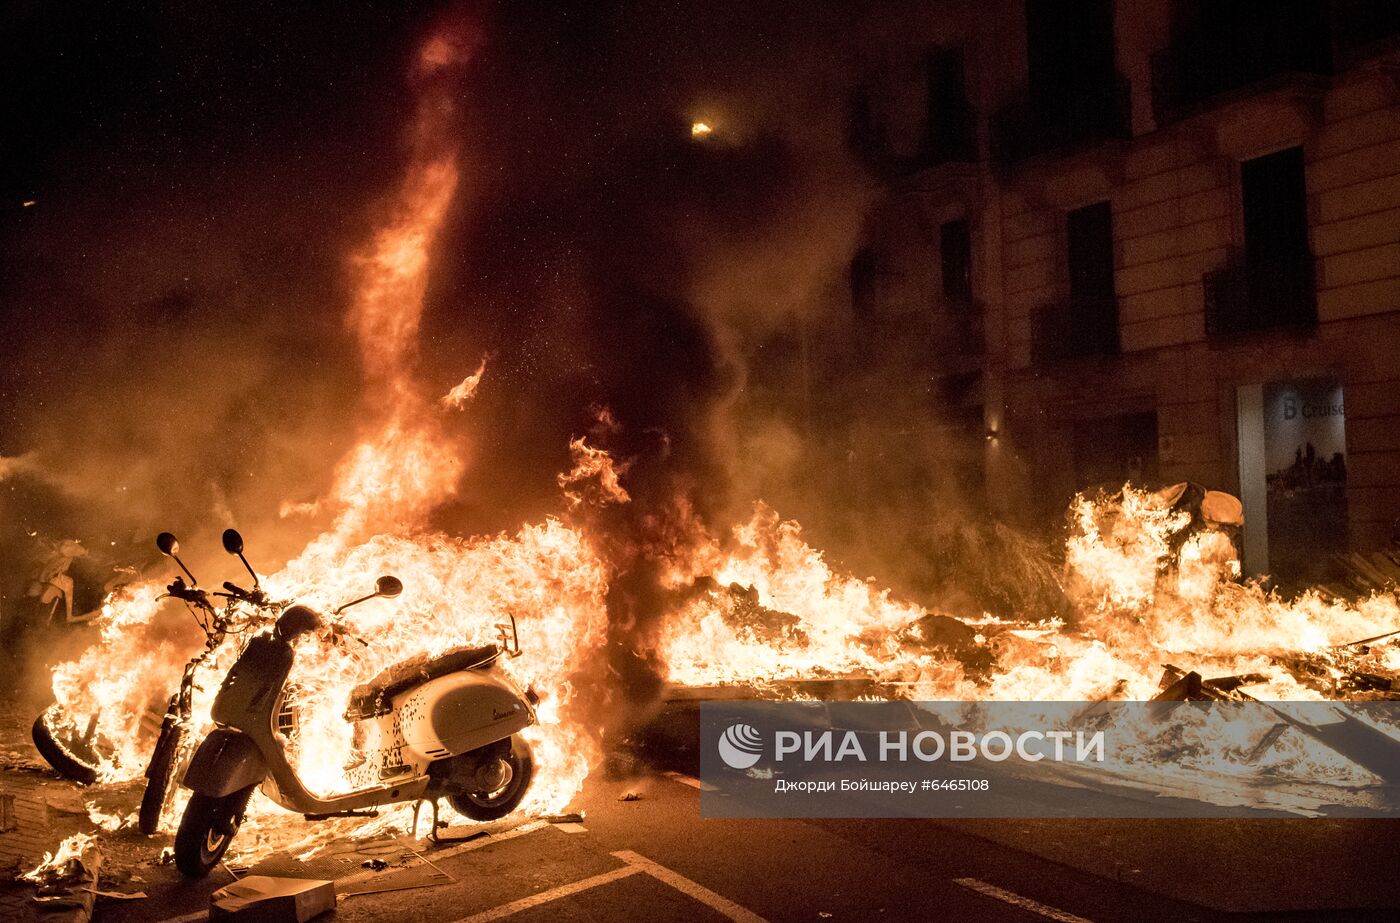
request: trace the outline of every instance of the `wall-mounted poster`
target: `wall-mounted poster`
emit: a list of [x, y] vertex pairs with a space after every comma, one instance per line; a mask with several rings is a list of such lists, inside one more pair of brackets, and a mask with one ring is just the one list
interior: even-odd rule
[[1272, 383], [1264, 386], [1264, 442], [1267, 494], [1269, 557], [1275, 575], [1285, 581], [1326, 579], [1329, 553], [1345, 549], [1347, 539], [1345, 415], [1342, 386], [1334, 380], [1310, 379]]

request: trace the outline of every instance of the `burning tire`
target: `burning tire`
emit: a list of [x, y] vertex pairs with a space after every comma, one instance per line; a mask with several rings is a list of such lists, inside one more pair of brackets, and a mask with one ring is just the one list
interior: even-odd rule
[[97, 782], [100, 759], [94, 745], [95, 715], [86, 730], [78, 727], [59, 704], [54, 704], [39, 715], [32, 726], [32, 737], [36, 747], [47, 762], [60, 774], [84, 786]]
[[241, 824], [248, 802], [256, 785], [252, 785], [226, 796], [216, 797], [198, 793], [192, 795], [185, 810], [175, 838], [174, 850], [176, 867], [186, 876], [197, 878], [206, 876], [221, 859]]
[[[481, 788], [449, 795], [449, 802], [455, 810], [475, 820], [488, 821], [503, 818], [517, 808], [528, 789], [534, 774], [533, 758], [528, 744], [517, 735], [512, 738], [509, 754], [502, 759], [495, 761], [497, 776], [493, 778], [482, 778]], [[490, 773], [493, 769], [489, 765], [482, 767], [482, 772]]]
[[146, 772], [148, 780], [143, 795], [139, 813], [138, 827], [142, 833], [150, 835], [157, 832], [164, 809], [175, 787], [177, 772], [181, 763], [180, 756], [186, 734], [184, 726], [167, 717]]

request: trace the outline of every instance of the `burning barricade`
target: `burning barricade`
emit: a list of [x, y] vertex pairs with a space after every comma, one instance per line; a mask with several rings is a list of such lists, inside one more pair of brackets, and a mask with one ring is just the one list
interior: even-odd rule
[[[329, 524], [277, 572], [254, 576], [255, 588], [288, 605], [232, 643], [215, 645], [185, 673], [189, 653], [158, 628], [162, 582], [134, 582], [109, 598], [100, 618], [101, 641], [54, 672], [53, 691], [95, 780], [135, 781], [149, 765], [161, 707], [179, 689], [169, 709], [192, 742], [240, 726], [213, 696], [226, 676], [270, 678], [258, 725], [269, 739], [243, 754], [252, 770], [211, 784], [209, 768], [194, 756], [185, 777], [197, 793], [180, 790], [149, 825], [169, 832], [176, 816], [197, 816], [204, 847], [192, 846], [182, 867], [208, 870], [238, 831], [238, 848], [254, 854], [289, 847], [305, 852], [343, 832], [409, 828], [409, 797], [451, 791], [467, 799], [449, 802], [473, 818], [484, 810], [562, 811], [602, 756], [599, 729], [578, 706], [593, 660], [610, 641], [608, 595], [620, 560], [648, 557], [668, 563], [660, 590], [669, 596], [648, 650], [673, 686], [739, 687], [757, 696], [1046, 701], [1149, 700], [1167, 660], [1189, 667], [1168, 685], [1172, 697], [1231, 696], [1247, 685], [1258, 699], [1322, 698], [1394, 686], [1400, 648], [1383, 634], [1400, 626], [1394, 594], [1378, 593], [1354, 602], [1310, 593], [1289, 601], [1238, 579], [1238, 500], [1190, 485], [1075, 500], [1064, 552], [1065, 591], [1073, 619], [1051, 610], [957, 618], [900, 599], [874, 582], [839, 573], [803, 536], [801, 527], [758, 502], [751, 518], [720, 537], [687, 519], [685, 541], [610, 554], [609, 540], [579, 514], [591, 506], [629, 503], [620, 463], [580, 438], [570, 444], [574, 468], [560, 477], [562, 512], [508, 534], [464, 538], [432, 530], [430, 514], [453, 496], [463, 472], [463, 444], [443, 421], [481, 387], [484, 364], [444, 398], [432, 396], [415, 363], [431, 247], [453, 202], [458, 178], [449, 77], [465, 54], [448, 39], [418, 62], [420, 92], [408, 167], [377, 231], [356, 258], [348, 325], [360, 350], [366, 388], [363, 424], [324, 497], [285, 509], [324, 515]], [[399, 740], [408, 729], [391, 716], [419, 687], [396, 672], [406, 661], [420, 664], [422, 685], [470, 682], [489, 659], [517, 689], [539, 695], [522, 709], [532, 717], [510, 732], [525, 744], [429, 747], [436, 739]], [[370, 641], [313, 645], [309, 636], [334, 632], [319, 616], [355, 598], [384, 573], [402, 578], [395, 604], [339, 608], [338, 632]], [[422, 745], [420, 761], [390, 765], [393, 796], [346, 800], [378, 752]], [[491, 758], [434, 770], [440, 758], [457, 755], [492, 747]], [[496, 625], [510, 621], [530, 643], [492, 645]], [[500, 796], [532, 768], [538, 772], [527, 794]], [[269, 774], [276, 779], [276, 800], [253, 791]], [[320, 833], [307, 832], [301, 815], [328, 819]]]
[[1070, 510], [1064, 565], [1068, 620], [1032, 612], [961, 619], [898, 601], [873, 584], [839, 574], [803, 539], [800, 527], [762, 506], [724, 542], [713, 539], [694, 556], [709, 568], [688, 582], [662, 631], [660, 649], [673, 683], [683, 687], [740, 684], [776, 695], [794, 694], [794, 682], [863, 677], [882, 694], [925, 699], [1151, 699], [1164, 663], [1184, 658], [1206, 676], [1248, 676], [1266, 698], [1342, 698], [1360, 694], [1389, 695], [1400, 669], [1400, 649], [1386, 630], [1400, 626], [1400, 608], [1393, 593], [1380, 592], [1352, 601], [1311, 591], [1287, 600], [1239, 577], [1238, 534], [1243, 519], [1237, 498], [1183, 483], [1157, 492], [1126, 487], [1114, 494], [1077, 498]]

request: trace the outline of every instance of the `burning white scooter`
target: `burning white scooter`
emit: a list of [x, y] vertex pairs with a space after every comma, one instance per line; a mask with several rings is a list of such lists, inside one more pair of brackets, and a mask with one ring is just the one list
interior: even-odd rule
[[[199, 745], [182, 783], [193, 792], [174, 840], [176, 865], [186, 876], [203, 877], [219, 862], [240, 825], [253, 790], [259, 786], [275, 802], [312, 820], [343, 816], [370, 816], [376, 806], [447, 798], [455, 809], [477, 820], [493, 820], [511, 813], [522, 801], [534, 773], [530, 749], [518, 732], [535, 722], [536, 697], [531, 689], [521, 693], [494, 665], [501, 655], [518, 656], [520, 650], [515, 624], [499, 625], [498, 644], [457, 648], [435, 657], [416, 657], [393, 666], [353, 690], [344, 718], [353, 724], [359, 755], [345, 773], [351, 790], [322, 797], [307, 789], [289, 760], [287, 752], [295, 723], [286, 683], [294, 658], [293, 641], [300, 635], [325, 629], [344, 634], [343, 628], [301, 604], [284, 609], [272, 630], [253, 637], [225, 678], [211, 709], [216, 728]], [[403, 589], [397, 577], [379, 577], [374, 593], [341, 606], [333, 615], [372, 598], [395, 598]]]

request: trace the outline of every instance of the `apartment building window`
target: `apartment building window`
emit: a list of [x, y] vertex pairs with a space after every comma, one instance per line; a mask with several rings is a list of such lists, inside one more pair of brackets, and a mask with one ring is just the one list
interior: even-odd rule
[[941, 262], [942, 292], [946, 306], [968, 307], [972, 300], [970, 224], [965, 218], [943, 223], [940, 227], [939, 241]]
[[1331, 0], [1329, 5], [1333, 40], [1339, 50], [1350, 50], [1370, 44], [1400, 33], [1400, 4], [1370, 0]]
[[1074, 355], [1114, 354], [1119, 348], [1117, 307], [1115, 287], [1111, 207], [1106, 201], [1070, 211], [1067, 222], [1067, 251], [1069, 274], [1069, 331]]
[[1294, 261], [1307, 253], [1308, 245], [1303, 151], [1301, 147], [1293, 147], [1241, 163], [1241, 185], [1244, 225], [1245, 257], [1248, 264], [1258, 266]]
[[1317, 322], [1313, 260], [1309, 249], [1303, 148], [1293, 147], [1241, 163], [1240, 172], [1244, 243], [1243, 254], [1221, 269], [1207, 274], [1204, 280], [1207, 328], [1212, 335], [1226, 335], [1276, 327], [1307, 326]]
[[1037, 362], [1116, 354], [1119, 350], [1118, 317], [1115, 287], [1111, 207], [1108, 202], [1101, 202], [1069, 212], [1066, 223], [1068, 290], [1064, 299], [1042, 305], [1035, 313], [1032, 335], [1032, 353]]
[[1130, 85], [1115, 68], [1113, 0], [1025, 0], [1028, 91], [1024, 99], [1014, 99], [992, 116], [993, 155], [1008, 162], [1098, 140], [1125, 137], [1129, 134]]
[[1241, 179], [1244, 227], [1244, 256], [1251, 314], [1259, 325], [1291, 324], [1316, 320], [1312, 258], [1309, 251], [1303, 149], [1294, 147], [1244, 162], [1241, 166]]
[[926, 66], [927, 90], [927, 108], [920, 157], [923, 164], [929, 165], [956, 162], [974, 162], [977, 158], [974, 112], [966, 94], [963, 50], [959, 47], [936, 46], [929, 51]]
[[1027, 37], [1027, 62], [1032, 96], [1035, 101], [1052, 102], [1064, 97], [1092, 93], [1111, 83], [1115, 72], [1114, 51], [1113, 0], [1078, 0], [1071, 5], [1059, 0], [1027, 0], [1025, 10]]
[[[1333, 24], [1355, 23], [1364, 32], [1373, 29], [1367, 18], [1348, 14], [1339, 0], [1272, 0], [1265, 6], [1254, 0], [1177, 0], [1171, 6], [1171, 43], [1151, 56], [1154, 111], [1160, 121], [1172, 121], [1193, 111], [1215, 96], [1280, 74], [1327, 74], [1333, 69]], [[1372, 6], [1393, 6], [1362, 0]]]

